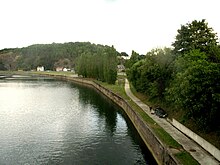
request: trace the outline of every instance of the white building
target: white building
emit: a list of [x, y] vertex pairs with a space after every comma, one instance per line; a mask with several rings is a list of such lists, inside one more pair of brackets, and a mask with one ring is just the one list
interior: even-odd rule
[[63, 68], [63, 71], [66, 72], [69, 70], [67, 68]]
[[44, 67], [42, 66], [38, 66], [37, 69], [37, 71], [44, 71]]

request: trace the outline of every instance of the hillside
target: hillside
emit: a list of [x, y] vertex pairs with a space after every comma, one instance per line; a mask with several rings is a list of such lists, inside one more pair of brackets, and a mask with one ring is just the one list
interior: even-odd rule
[[[55, 70], [55, 68], [61, 66], [65, 66], [64, 65], [69, 68], [74, 68], [77, 58], [81, 55], [89, 54], [92, 55], [96, 55], [107, 51], [105, 50], [112, 47], [101, 45], [99, 45], [93, 44], [89, 42], [68, 42], [70, 43], [66, 43], [40, 44], [32, 45], [27, 47], [21, 48], [14, 48], [0, 50], [0, 70], [34, 70], [39, 66], [44, 66], [46, 71], [47, 70]], [[119, 53], [115, 50], [117, 52], [114, 52], [118, 54]]]

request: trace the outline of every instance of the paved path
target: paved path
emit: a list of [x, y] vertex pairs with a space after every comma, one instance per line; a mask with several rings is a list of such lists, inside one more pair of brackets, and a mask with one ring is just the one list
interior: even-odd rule
[[129, 83], [127, 79], [125, 81], [125, 90], [127, 95], [141, 108], [158, 124], [168, 133], [180, 144], [182, 145], [184, 149], [188, 152], [202, 165], [219, 165], [220, 163], [212, 156], [208, 153], [196, 143], [192, 140], [190, 139], [174, 127], [166, 120], [162, 118], [157, 117], [156, 115], [152, 115], [150, 112], [149, 106], [148, 106], [145, 104], [135, 96], [133, 94], [130, 89]]

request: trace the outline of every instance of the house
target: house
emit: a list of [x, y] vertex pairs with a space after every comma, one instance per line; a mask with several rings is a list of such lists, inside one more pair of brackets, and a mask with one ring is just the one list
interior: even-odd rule
[[71, 69], [63, 67], [56, 67], [56, 71], [58, 72], [61, 71], [68, 72], [66, 71], [71, 71]]
[[38, 66], [37, 69], [37, 71], [44, 71], [44, 67], [42, 66]]
[[120, 64], [122, 65], [117, 65], [118, 72], [124, 72], [125, 70], [125, 69], [124, 65]]
[[69, 70], [67, 68], [63, 68], [63, 71], [66, 72]]
[[59, 72], [59, 71], [63, 71], [63, 67], [56, 67], [56, 71]]

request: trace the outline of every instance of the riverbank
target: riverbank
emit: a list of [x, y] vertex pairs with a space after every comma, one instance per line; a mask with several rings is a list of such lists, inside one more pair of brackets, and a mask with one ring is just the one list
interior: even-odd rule
[[[157, 136], [154, 132], [147, 124], [145, 120], [140, 116], [139, 112], [137, 112], [130, 106], [128, 102], [127, 103], [128, 98], [126, 99], [122, 98], [119, 94], [115, 93], [108, 89], [107, 89], [103, 83], [99, 83], [91, 80], [79, 78], [71, 76], [58, 75], [48, 74], [48, 73], [44, 76], [51, 76], [60, 79], [70, 81], [76, 83], [92, 86], [101, 92], [121, 107], [126, 113], [139, 133], [146, 145], [148, 147], [158, 164], [182, 164], [175, 157], [176, 150], [180, 150], [183, 148], [177, 143], [171, 144], [168, 146], [163, 143]], [[124, 88], [124, 83], [123, 83], [119, 85], [119, 89], [120, 87]], [[152, 125], [154, 125], [154, 127], [158, 127], [153, 121], [151, 121]]]
[[152, 129], [148, 126], [139, 114], [129, 105], [127, 101], [122, 98], [122, 97], [108, 89], [104, 87], [98, 83], [94, 81], [79, 78], [66, 76], [57, 76], [59, 75], [53, 77], [55, 77], [64, 80], [66, 80], [78, 83], [83, 84], [89, 85], [94, 87], [105, 95], [113, 101], [123, 109], [126, 113], [129, 118], [132, 122], [136, 129], [151, 152], [158, 164], [180, 164], [178, 160], [175, 158], [173, 150], [164, 145], [161, 141], [155, 134]]
[[[191, 154], [201, 165], [208, 165], [206, 164], [218, 165], [219, 163], [216, 159], [220, 158], [219, 157], [219, 151], [213, 146], [207, 142], [202, 139], [197, 135], [185, 127], [174, 119], [166, 119], [160, 118], [155, 115], [151, 114], [150, 109], [150, 108], [139, 99], [135, 96], [133, 94], [130, 89], [130, 86], [128, 81], [126, 81], [125, 88], [127, 95], [140, 107], [158, 124], [167, 132], [179, 143], [183, 146], [184, 150]], [[210, 152], [210, 154], [209, 155], [206, 151]], [[212, 157], [214, 156], [215, 158]]]
[[65, 76], [63, 73], [50, 73], [46, 72], [42, 73], [30, 73], [23, 73], [28, 74], [39, 75], [50, 76], [56, 78], [86, 85], [92, 86], [103, 93], [113, 101], [123, 108], [137, 130], [145, 143], [146, 144], [156, 160], [158, 164], [199, 164], [192, 159], [189, 154], [185, 152], [181, 145], [180, 145], [170, 136], [144, 112], [125, 94], [123, 78], [117, 81], [117, 85], [109, 85], [104, 83], [91, 80], [78, 78], [74, 77], [70, 74]]

